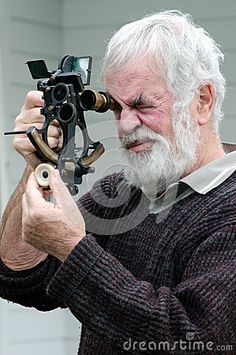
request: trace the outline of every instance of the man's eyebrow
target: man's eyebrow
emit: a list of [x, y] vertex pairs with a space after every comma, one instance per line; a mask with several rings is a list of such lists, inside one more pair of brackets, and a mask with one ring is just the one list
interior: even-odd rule
[[138, 96], [131, 101], [130, 106], [134, 108], [138, 107], [144, 104], [145, 100], [145, 98], [143, 94], [139, 94], [139, 96]]
[[140, 93], [137, 97], [132, 100], [131, 101], [129, 105], [130, 107], [135, 108], [142, 106], [148, 105], [152, 105], [156, 102], [152, 100], [154, 99], [152, 98], [144, 96], [146, 95], [141, 94]]

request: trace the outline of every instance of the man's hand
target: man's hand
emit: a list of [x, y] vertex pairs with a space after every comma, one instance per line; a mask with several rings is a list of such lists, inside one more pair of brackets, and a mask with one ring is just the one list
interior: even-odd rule
[[[42, 127], [45, 117], [41, 115], [40, 110], [44, 105], [44, 101], [42, 97], [42, 92], [38, 91], [30, 91], [26, 96], [24, 104], [19, 115], [16, 118], [14, 131], [26, 131], [30, 127], [34, 126], [39, 129]], [[26, 134], [18, 134], [14, 136], [13, 145], [16, 151], [21, 154], [30, 166], [34, 168], [41, 162], [35, 154], [35, 149]], [[50, 147], [53, 148], [59, 147], [62, 143], [61, 136], [61, 132], [58, 121], [54, 120], [49, 127], [48, 132], [48, 142]]]
[[56, 257], [62, 261], [64, 261], [69, 254], [85, 235], [85, 222], [76, 204], [65, 185], [61, 179], [58, 171], [54, 170], [50, 175], [50, 187], [53, 195], [56, 201], [55, 204], [44, 199], [45, 195], [41, 187], [39, 187], [35, 178], [34, 173], [30, 175], [22, 201], [22, 206], [23, 210], [22, 217], [22, 233], [24, 241], [43, 251]]

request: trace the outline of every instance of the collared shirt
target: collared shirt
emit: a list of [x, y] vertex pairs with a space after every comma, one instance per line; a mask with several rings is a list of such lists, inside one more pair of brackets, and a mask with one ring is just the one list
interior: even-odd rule
[[200, 194], [204, 195], [224, 182], [236, 169], [236, 144], [228, 143], [223, 143], [223, 146], [226, 153], [224, 156], [219, 159], [211, 161], [211, 162], [201, 167], [177, 182], [170, 185], [163, 194], [158, 197], [150, 201], [149, 209], [150, 213], [159, 213], [169, 208], [174, 204], [196, 192]]

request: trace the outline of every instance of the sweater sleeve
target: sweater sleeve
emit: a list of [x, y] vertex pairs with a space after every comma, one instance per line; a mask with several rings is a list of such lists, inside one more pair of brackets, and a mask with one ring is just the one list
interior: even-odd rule
[[27, 307], [33, 307], [42, 311], [46, 311], [54, 309], [58, 307], [64, 307], [63, 304], [52, 298], [47, 296], [46, 292], [46, 288], [49, 282], [61, 264], [61, 262], [54, 257], [48, 256], [46, 260], [42, 262], [32, 269], [21, 271], [14, 271], [5, 266], [3, 262], [0, 261], [0, 297]]
[[156, 291], [149, 282], [136, 279], [117, 259], [104, 250], [91, 235], [87, 235], [76, 247], [59, 269], [49, 284], [47, 291], [50, 296], [67, 305], [75, 316], [91, 331], [102, 337], [106, 337], [116, 350], [122, 351], [129, 340], [135, 341], [140, 344], [151, 343], [157, 346], [165, 340], [175, 348], [179, 346], [178, 339], [201, 341], [214, 348], [218, 344], [231, 344], [236, 337], [236, 320], [235, 315], [236, 293], [236, 240], [235, 231], [225, 230], [213, 234], [198, 247], [191, 257], [180, 282], [175, 288], [161, 287]]

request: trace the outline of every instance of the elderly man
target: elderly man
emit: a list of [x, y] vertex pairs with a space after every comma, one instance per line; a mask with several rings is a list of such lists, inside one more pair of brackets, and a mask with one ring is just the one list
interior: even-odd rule
[[[203, 29], [194, 25], [190, 17], [174, 11], [166, 11], [149, 16], [124, 26], [112, 37], [106, 52], [102, 74], [106, 89], [118, 105], [114, 112], [126, 167], [123, 171], [107, 176], [95, 184], [92, 190], [79, 200], [78, 207], [69, 194], [57, 171], [52, 172], [50, 184], [56, 203], [49, 203], [31, 171], [38, 163], [32, 146], [24, 135], [14, 137], [14, 147], [24, 157], [28, 164], [25, 174], [8, 204], [2, 221], [1, 244], [1, 267], [0, 272], [1, 296], [18, 303], [45, 311], [58, 307], [67, 307], [83, 325], [79, 354], [161, 353], [170, 352], [190, 354], [194, 352], [212, 353], [222, 346], [233, 346], [236, 338], [236, 220], [236, 152], [227, 153], [226, 148], [221, 145], [218, 130], [218, 123], [222, 116], [221, 108], [224, 97], [225, 81], [220, 71], [220, 62], [224, 58], [216, 44]], [[38, 113], [43, 101], [38, 91], [27, 95], [22, 111], [16, 120], [16, 130], [40, 125], [44, 118]], [[51, 126], [49, 144], [53, 147], [58, 146], [59, 138], [57, 126]]]

